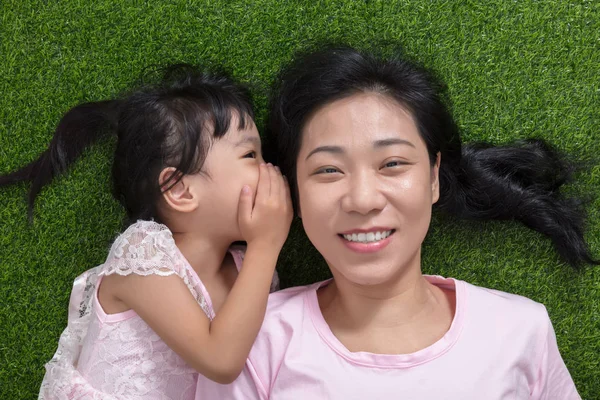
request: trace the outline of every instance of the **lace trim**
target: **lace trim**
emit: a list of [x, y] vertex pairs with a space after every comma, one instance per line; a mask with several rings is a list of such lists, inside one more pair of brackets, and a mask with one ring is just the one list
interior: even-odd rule
[[107, 261], [99, 275], [104, 276], [115, 274], [126, 276], [133, 274], [145, 276], [152, 275], [167, 276], [176, 275], [181, 278], [192, 295], [208, 317], [212, 320], [214, 315], [201, 291], [196, 289], [195, 278], [187, 262], [176, 246], [170, 230], [164, 225], [151, 221], [138, 221], [127, 229], [112, 245]]
[[91, 311], [92, 299], [97, 285], [98, 277], [99, 267], [96, 267], [89, 270], [86, 278], [82, 299], [79, 304], [78, 313], [79, 318], [82, 318], [88, 315]]

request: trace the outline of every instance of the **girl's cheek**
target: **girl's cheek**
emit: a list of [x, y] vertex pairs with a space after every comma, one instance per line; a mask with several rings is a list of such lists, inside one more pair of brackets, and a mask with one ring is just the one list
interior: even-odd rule
[[256, 168], [251, 169], [248, 174], [245, 180], [244, 184], [250, 186], [254, 194], [255, 193], [258, 186], [259, 174], [259, 168], [257, 164]]

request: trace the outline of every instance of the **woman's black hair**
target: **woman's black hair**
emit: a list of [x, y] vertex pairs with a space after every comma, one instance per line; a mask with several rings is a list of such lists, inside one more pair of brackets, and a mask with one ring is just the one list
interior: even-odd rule
[[[237, 114], [240, 130], [254, 119], [249, 91], [222, 73], [201, 72], [194, 67], [184, 64], [177, 64], [165, 68], [162, 81], [156, 85], [143, 87], [119, 99], [87, 103], [76, 106], [67, 112], [60, 121], [49, 146], [38, 158], [19, 170], [0, 176], [0, 186], [25, 181], [31, 182], [28, 200], [28, 213], [31, 220], [35, 200], [41, 189], [56, 176], [65, 172], [87, 147], [106, 135], [117, 134], [117, 141], [112, 170], [113, 194], [126, 209], [129, 223], [142, 219], [160, 220], [156, 206], [162, 192], [178, 182], [184, 174], [200, 173], [212, 138], [220, 138], [228, 131], [233, 115]], [[158, 174], [166, 167], [173, 167], [179, 172], [172, 175], [161, 187]]]
[[268, 146], [266, 156], [278, 165], [289, 180], [296, 209], [298, 200], [296, 173], [296, 164], [301, 145], [303, 128], [310, 117], [324, 105], [357, 93], [372, 92], [383, 94], [393, 98], [413, 115], [419, 132], [427, 147], [431, 163], [435, 162], [437, 153], [441, 152], [440, 181], [440, 197], [435, 207], [461, 218], [483, 220], [492, 219], [507, 220], [514, 219], [549, 237], [560, 255], [569, 263], [575, 266], [585, 263], [596, 264], [584, 239], [585, 212], [580, 200], [563, 196], [558, 189], [571, 178], [573, 168], [548, 143], [540, 139], [525, 140], [503, 146], [494, 146], [483, 143], [462, 145], [459, 129], [441, 96], [442, 86], [432, 73], [412, 62], [400, 57], [382, 58], [348, 47], [325, 47], [318, 51], [298, 55], [282, 72], [274, 87], [267, 126]]

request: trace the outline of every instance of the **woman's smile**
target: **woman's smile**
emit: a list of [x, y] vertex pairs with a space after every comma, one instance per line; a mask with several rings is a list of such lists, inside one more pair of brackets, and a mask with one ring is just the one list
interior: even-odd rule
[[351, 230], [338, 234], [338, 235], [346, 247], [351, 250], [360, 253], [372, 253], [377, 252], [386, 247], [391, 241], [396, 229], [375, 227], [368, 229], [357, 229]]

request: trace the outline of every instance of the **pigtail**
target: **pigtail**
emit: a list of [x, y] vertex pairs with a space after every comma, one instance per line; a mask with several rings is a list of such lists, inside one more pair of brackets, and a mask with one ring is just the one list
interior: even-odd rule
[[550, 238], [559, 254], [571, 265], [578, 266], [583, 263], [600, 264], [593, 259], [584, 238], [585, 212], [582, 201], [576, 198], [564, 196], [559, 190], [562, 185], [570, 180], [574, 169], [556, 150], [543, 140], [531, 139], [504, 146], [495, 146], [480, 143], [463, 145], [460, 156], [454, 158], [450, 153], [446, 163], [443, 157], [440, 172], [440, 199], [437, 206], [444, 211], [461, 218], [481, 220], [493, 219], [504, 220], [514, 219]]
[[103, 137], [116, 132], [118, 113], [120, 102], [116, 100], [103, 101], [81, 104], [68, 111], [61, 119], [56, 129], [53, 137], [48, 147], [38, 158], [27, 165], [13, 172], [0, 176], [0, 187], [20, 182], [29, 181], [31, 185], [28, 196], [28, 219], [32, 221], [34, 201], [43, 187], [51, 182], [53, 178], [65, 172], [68, 168], [81, 154], [85, 149]]

